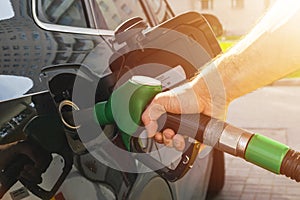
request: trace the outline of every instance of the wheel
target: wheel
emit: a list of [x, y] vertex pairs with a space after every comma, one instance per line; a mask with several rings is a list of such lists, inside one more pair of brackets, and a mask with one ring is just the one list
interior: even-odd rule
[[225, 166], [224, 153], [218, 150], [214, 150], [213, 155], [213, 163], [211, 171], [211, 174], [208, 187], [207, 195], [207, 199], [209, 199], [212, 197], [217, 195], [222, 189], [224, 185], [225, 181]]

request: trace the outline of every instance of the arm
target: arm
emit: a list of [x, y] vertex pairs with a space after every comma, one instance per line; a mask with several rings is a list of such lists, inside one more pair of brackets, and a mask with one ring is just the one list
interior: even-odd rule
[[182, 149], [183, 139], [171, 130], [164, 130], [163, 134], [156, 133], [157, 127], [156, 121], [162, 113], [166, 112], [177, 113], [191, 113], [202, 112], [208, 115], [219, 118], [224, 118], [227, 107], [231, 101], [258, 88], [271, 83], [300, 68], [300, 36], [300, 29], [296, 27], [300, 19], [300, 2], [291, 0], [279, 0], [268, 13], [264, 16], [260, 22], [247, 36], [228, 52], [221, 55], [212, 62], [207, 65], [193, 80], [184, 85], [164, 93], [157, 95], [145, 111], [142, 117], [150, 137], [155, 135], [156, 140], [164, 143], [169, 146], [175, 146], [178, 150]]
[[273, 82], [300, 68], [300, 30], [297, 24], [299, 23], [300, 17], [300, 3], [297, 1], [279, 1], [274, 6], [262, 19], [250, 33], [234, 47], [228, 52], [215, 60], [218, 71], [223, 80], [227, 97], [229, 101], [248, 93], [260, 87], [264, 86]]

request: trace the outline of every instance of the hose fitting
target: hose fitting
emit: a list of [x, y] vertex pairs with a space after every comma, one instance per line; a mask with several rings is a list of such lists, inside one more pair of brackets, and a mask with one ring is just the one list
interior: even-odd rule
[[294, 181], [300, 182], [300, 153], [290, 149], [289, 150], [286, 155], [282, 162], [280, 170], [280, 174], [284, 175], [290, 178], [296, 180]]
[[246, 131], [242, 129], [234, 127], [234, 126], [227, 124], [221, 135], [217, 145], [217, 148], [222, 151], [238, 157], [245, 158], [245, 153], [247, 146], [253, 135], [253, 134]]

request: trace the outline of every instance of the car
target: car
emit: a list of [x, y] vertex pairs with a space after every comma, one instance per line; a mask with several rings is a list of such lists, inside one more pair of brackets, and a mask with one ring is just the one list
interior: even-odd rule
[[[221, 52], [206, 20], [198, 13], [188, 13], [176, 18], [170, 6], [166, 0], [137, 0], [125, 1], [117, 0], [111, 1], [105, 0], [2, 0], [0, 4], [0, 45], [0, 75], [12, 75], [30, 78], [34, 84], [27, 93], [43, 92], [49, 89], [47, 82], [55, 82], [54, 93], [58, 94], [55, 99], [64, 98], [68, 99], [65, 92], [72, 90], [75, 72], [79, 67], [84, 66], [90, 74], [94, 74], [100, 81], [99, 100], [107, 100], [121, 76], [128, 73], [124, 66], [122, 54], [126, 56], [126, 66], [131, 69], [154, 61], [150, 59], [163, 60], [163, 64], [172, 68], [178, 66], [177, 59], [166, 59], [162, 57], [170, 54], [160, 51], [156, 52], [128, 51], [129, 40], [116, 42], [117, 34], [126, 32], [130, 39], [141, 33], [145, 34], [147, 39], [144, 45], [165, 42], [170, 40], [168, 44], [176, 43], [178, 38], [163, 38], [163, 33], [157, 34], [161, 28], [175, 30], [181, 23], [190, 28], [184, 29], [176, 29], [184, 35], [188, 35], [195, 31], [195, 40], [208, 51], [209, 56], [199, 63], [199, 67]], [[188, 199], [205, 199], [208, 190], [211, 194], [215, 194], [222, 189], [224, 182], [224, 156], [222, 152], [214, 150], [208, 153], [202, 152], [191, 170], [179, 181], [171, 182], [154, 172], [140, 173], [123, 172], [106, 165], [99, 161], [89, 152], [80, 151], [75, 157], [75, 166], [59, 190], [58, 195], [62, 195], [67, 199], [83, 198], [88, 199]], [[5, 198], [24, 198], [34, 199], [37, 198], [18, 183], [6, 194]], [[12, 107], [6, 115], [1, 115], [0, 125], [2, 133], [0, 142], [5, 142], [8, 135], [3, 130], [11, 119], [11, 113], [21, 112]], [[62, 165], [60, 157], [56, 155], [44, 178], [47, 185], [59, 169], [56, 167]], [[189, 72], [183, 63], [185, 77], [189, 78], [195, 73], [194, 69]], [[131, 26], [138, 26], [139, 32], [132, 31]], [[109, 130], [115, 133], [115, 129]], [[5, 90], [1, 89], [2, 94]]]

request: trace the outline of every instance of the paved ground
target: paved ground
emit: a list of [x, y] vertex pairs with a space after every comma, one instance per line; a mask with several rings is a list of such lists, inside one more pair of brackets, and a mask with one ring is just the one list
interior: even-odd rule
[[[300, 86], [282, 86], [277, 85], [264, 88], [243, 97], [232, 103], [229, 109], [228, 117], [228, 121], [234, 125], [260, 133], [284, 143], [297, 150], [300, 150], [300, 104]], [[248, 163], [241, 159], [226, 155], [226, 182], [222, 193], [214, 199], [225, 199], [232, 200], [237, 199], [250, 200], [254, 199], [263, 200], [274, 199], [293, 200], [300, 199], [300, 184], [283, 176], [275, 175], [272, 173]]]

